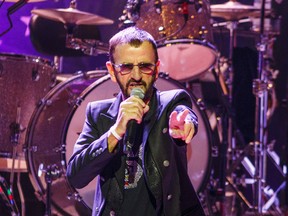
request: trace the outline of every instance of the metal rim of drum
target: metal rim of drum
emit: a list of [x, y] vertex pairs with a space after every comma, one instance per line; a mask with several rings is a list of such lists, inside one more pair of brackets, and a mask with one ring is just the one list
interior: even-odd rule
[[[44, 159], [41, 155], [47, 155], [49, 160], [50, 158], [55, 156], [50, 153], [56, 154], [55, 160], [65, 171], [66, 161], [71, 156], [74, 143], [71, 143], [77, 140], [69, 141], [67, 137], [71, 137], [71, 133], [74, 133], [74, 138], [77, 137], [79, 128], [74, 131], [70, 127], [74, 126], [75, 121], [79, 121], [77, 112], [81, 112], [82, 116], [85, 115], [84, 111], [87, 103], [92, 99], [88, 97], [91, 97], [98, 100], [97, 95], [92, 93], [100, 88], [103, 84], [108, 85], [104, 88], [105, 94], [112, 90], [108, 80], [110, 80], [109, 75], [103, 76], [99, 78], [99, 74], [92, 73], [85, 78], [83, 74], [71, 78], [57, 85], [43, 100], [50, 103], [49, 100], [56, 96], [63, 91], [66, 91], [65, 87], [75, 80], [84, 81], [91, 78], [95, 75], [98, 79], [88, 86], [76, 97], [80, 100], [78, 105], [70, 107], [67, 111], [69, 112], [62, 117], [65, 121], [64, 125], [60, 126], [61, 131], [53, 151], [53, 146], [49, 146], [52, 151], [48, 152], [42, 152], [32, 151], [35, 139], [35, 135], [39, 136], [43, 139], [40, 134], [35, 133], [35, 129], [38, 128], [41, 130], [41, 124], [36, 127], [43, 115], [47, 113], [49, 108], [47, 104], [42, 104], [36, 112], [35, 112], [30, 125], [28, 134], [27, 143], [29, 144], [27, 154], [28, 162], [31, 174], [32, 180], [36, 185], [33, 185], [38, 192], [43, 195], [45, 194], [45, 181], [38, 176], [38, 171], [36, 171], [39, 167], [40, 161], [36, 162], [37, 157]], [[199, 134], [194, 138], [194, 143], [197, 136], [198, 136], [201, 141], [197, 146], [203, 148], [203, 142], [206, 146], [206, 159], [200, 174], [200, 178], [198, 186], [195, 189], [199, 192], [203, 190], [208, 180], [211, 167], [211, 162], [210, 158], [212, 138], [211, 135], [211, 131], [206, 114], [197, 105], [196, 100], [192, 93], [188, 91], [192, 98], [195, 104], [193, 104], [195, 110], [201, 122], [199, 131], [204, 131], [204, 134]], [[62, 205], [53, 199], [57, 197], [51, 197], [53, 206], [59, 211], [63, 213], [71, 212], [71, 208], [75, 211], [75, 205], [82, 204], [81, 208], [92, 208], [91, 203], [84, 198], [85, 190], [77, 190], [70, 186], [66, 179], [62, 178], [57, 187], [62, 187], [66, 185], [66, 194], [70, 193], [73, 200], [73, 193], [80, 195], [78, 199], [82, 202], [72, 201], [68, 207], [69, 210], [63, 210], [63, 206], [67, 206], [68, 199], [65, 197], [64, 203]], [[161, 87], [160, 90], [165, 90], [167, 86], [162, 86], [163, 85], [169, 84], [174, 88], [183, 88], [176, 80], [161, 78], [156, 82], [157, 87]], [[90, 188], [95, 191], [95, 182], [91, 181], [92, 186], [86, 188], [90, 192], [91, 192]], [[201, 158], [203, 161], [203, 154], [198, 154]], [[61, 148], [61, 144], [65, 144], [65, 148]], [[57, 151], [56, 146], [59, 146], [58, 152], [52, 152]], [[52, 183], [52, 190], [54, 185]], [[162, 84], [158, 82], [160, 80]]]

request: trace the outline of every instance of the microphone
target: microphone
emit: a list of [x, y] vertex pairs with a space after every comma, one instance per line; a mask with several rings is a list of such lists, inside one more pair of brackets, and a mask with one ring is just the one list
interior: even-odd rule
[[[133, 119], [128, 122], [128, 123], [126, 132], [124, 136], [123, 148], [123, 152], [127, 155], [130, 151], [131, 152], [137, 137], [137, 132], [140, 126], [136, 121], [136, 120]], [[142, 99], [144, 98], [144, 91], [140, 88], [133, 88], [130, 94], [130, 96], [134, 96], [139, 98]]]

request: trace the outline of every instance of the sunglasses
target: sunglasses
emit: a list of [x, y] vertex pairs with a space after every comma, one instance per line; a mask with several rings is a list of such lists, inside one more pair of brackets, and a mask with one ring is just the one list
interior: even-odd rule
[[121, 75], [125, 75], [131, 73], [135, 65], [136, 66], [139, 68], [139, 69], [141, 73], [146, 74], [150, 74], [154, 71], [156, 64], [148, 63], [144, 63], [134, 64], [130, 63], [116, 64], [112, 63], [112, 64], [117, 70]]

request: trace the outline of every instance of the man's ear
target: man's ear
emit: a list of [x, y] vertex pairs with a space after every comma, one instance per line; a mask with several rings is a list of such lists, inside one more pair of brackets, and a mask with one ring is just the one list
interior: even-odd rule
[[155, 82], [158, 78], [160, 69], [160, 60], [158, 60], [156, 64], [155, 77]]

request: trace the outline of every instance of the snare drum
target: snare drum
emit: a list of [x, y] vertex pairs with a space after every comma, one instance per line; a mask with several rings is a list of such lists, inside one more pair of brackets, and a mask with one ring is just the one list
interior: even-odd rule
[[[62, 170], [63, 174], [61, 177], [53, 181], [51, 187], [51, 197], [54, 210], [73, 215], [91, 215], [91, 210], [93, 207], [94, 194], [97, 180], [96, 178], [85, 187], [77, 190], [70, 186], [65, 176], [66, 164], [73, 152], [73, 148], [77, 138], [81, 132], [85, 119], [85, 114], [87, 102], [115, 97], [120, 92], [118, 85], [112, 82], [109, 75], [101, 76], [102, 74], [98, 72], [88, 73], [89, 74], [75, 76], [61, 83], [46, 96], [43, 104], [39, 108], [30, 126], [28, 146], [28, 160], [34, 184], [34, 187], [38, 193], [44, 195], [47, 187], [44, 176], [38, 176], [39, 167], [47, 167], [48, 165], [55, 164]], [[198, 133], [193, 139], [187, 150], [188, 164], [188, 172], [191, 180], [195, 188], [198, 192], [203, 191], [210, 175], [211, 149], [212, 138], [211, 137], [211, 129], [206, 114], [197, 104], [195, 97], [190, 93], [192, 98], [193, 108], [198, 117], [199, 123], [199, 128]], [[156, 87], [161, 91], [184, 87], [176, 81], [160, 77], [156, 83]], [[83, 90], [86, 85], [87, 89]]]
[[182, 3], [176, 0], [167, 0], [157, 4], [155, 0], [149, 0], [141, 3], [139, 18], [135, 22], [137, 27], [141, 28], [147, 31], [156, 39], [158, 46], [159, 57], [161, 61], [161, 71], [169, 74], [169, 76], [173, 79], [181, 81], [187, 81], [198, 77], [213, 67], [217, 60], [218, 53], [215, 46], [213, 44], [213, 37], [210, 22], [210, 11], [209, 2], [205, 0], [201, 1], [186, 1]]

